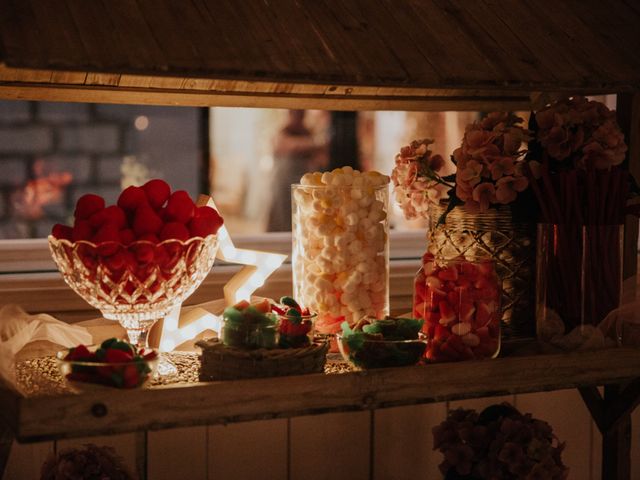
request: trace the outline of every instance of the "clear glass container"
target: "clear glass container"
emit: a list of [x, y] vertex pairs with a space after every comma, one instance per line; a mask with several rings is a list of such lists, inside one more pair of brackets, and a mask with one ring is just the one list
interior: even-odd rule
[[536, 312], [538, 340], [566, 350], [603, 347], [607, 344], [598, 326], [610, 312], [619, 307], [621, 301], [624, 227], [619, 225], [538, 224], [537, 245]]
[[100, 310], [105, 319], [118, 321], [127, 331], [129, 342], [140, 348], [147, 348], [147, 335], [150, 328], [157, 320], [166, 316], [172, 308], [180, 304], [196, 290], [212, 268], [218, 248], [218, 239], [214, 234], [205, 238], [194, 237], [186, 241], [166, 240], [157, 244], [142, 240], [126, 245], [116, 242], [106, 242], [99, 244], [86, 241], [71, 242], [49, 236], [48, 240], [53, 259], [67, 284], [91, 306]]
[[266, 324], [240, 323], [230, 322], [225, 318], [223, 321], [221, 336], [223, 343], [228, 346], [247, 349], [256, 349], [260, 348], [271, 349], [276, 347], [277, 341], [277, 328], [275, 324]]
[[[389, 313], [388, 286], [389, 269], [388, 220], [389, 188], [387, 184], [372, 186], [292, 185], [292, 219], [293, 241], [292, 255], [294, 296], [318, 315], [315, 324], [317, 334], [334, 335], [339, 332], [341, 323], [346, 321], [352, 324], [365, 316], [383, 318]], [[337, 345], [333, 342], [331, 351], [337, 351]]]
[[427, 338], [428, 344], [425, 356], [429, 361], [439, 362], [489, 358], [494, 358], [499, 354], [501, 338], [501, 287], [494, 260], [487, 258], [467, 259], [463, 257], [452, 259], [440, 259], [428, 253], [423, 256], [423, 263], [414, 280], [413, 316], [424, 320], [423, 332]]

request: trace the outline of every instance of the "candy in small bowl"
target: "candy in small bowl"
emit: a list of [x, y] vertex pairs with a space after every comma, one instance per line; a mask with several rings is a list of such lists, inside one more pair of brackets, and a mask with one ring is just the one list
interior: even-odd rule
[[225, 346], [246, 349], [274, 349], [277, 344], [277, 324], [275, 316], [271, 312], [271, 305], [268, 299], [252, 304], [243, 300], [232, 306], [225, 309], [223, 313], [223, 325], [221, 333], [221, 339]]
[[420, 333], [423, 324], [423, 320], [387, 317], [382, 320], [378, 320], [365, 317], [351, 328], [346, 321], [342, 325], [343, 332], [336, 336], [339, 348], [343, 358], [355, 366], [366, 369], [407, 366], [417, 364], [423, 355], [426, 347], [424, 335]]
[[101, 386], [129, 389], [143, 386], [154, 374], [158, 361], [158, 352], [152, 349], [138, 349], [133, 345], [125, 341], [112, 338], [104, 341], [100, 346], [91, 346], [79, 345], [71, 349], [59, 351], [56, 356], [60, 373], [74, 391], [82, 391], [89, 388], [90, 383], [92, 387]]
[[281, 348], [297, 348], [310, 346], [314, 339], [314, 323], [317, 313], [311, 313], [307, 307], [301, 307], [296, 300], [291, 297], [282, 296], [277, 304], [271, 304], [271, 311], [277, 315], [278, 323], [278, 346]]

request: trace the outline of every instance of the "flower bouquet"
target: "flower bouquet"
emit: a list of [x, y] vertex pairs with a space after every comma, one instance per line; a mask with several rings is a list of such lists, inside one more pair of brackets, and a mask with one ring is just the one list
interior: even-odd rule
[[[537, 305], [538, 335], [541, 340], [569, 349], [584, 344], [583, 340], [593, 347], [603, 343], [603, 337], [595, 327], [610, 311], [618, 307], [621, 298], [623, 225], [627, 199], [634, 180], [622, 166], [627, 148], [623, 134], [616, 122], [615, 113], [599, 102], [578, 97], [557, 101], [532, 115], [529, 126], [536, 136], [529, 145], [530, 155], [537, 160], [529, 161], [525, 170], [529, 178], [539, 206], [541, 222], [538, 228], [538, 260]], [[573, 332], [575, 339], [565, 342], [564, 336]]]
[[458, 409], [451, 411], [445, 421], [433, 428], [434, 449], [443, 453], [444, 461], [438, 466], [447, 480], [477, 480], [497, 478], [519, 480], [539, 479], [558, 480], [568, 478], [569, 469], [563, 464], [561, 456], [565, 444], [559, 442], [548, 423], [534, 418], [529, 414], [522, 414], [507, 403], [488, 407], [479, 414], [474, 410]]
[[395, 188], [395, 197], [407, 218], [428, 217], [430, 229], [428, 250], [437, 258], [465, 257], [470, 260], [480, 257], [489, 257], [495, 261], [497, 272], [502, 282], [502, 315], [503, 331], [507, 337], [534, 337], [535, 325], [532, 314], [533, 298], [530, 286], [533, 280], [535, 250], [533, 241], [535, 212], [535, 203], [528, 187], [529, 181], [524, 169], [530, 132], [522, 126], [523, 119], [509, 113], [494, 112], [467, 126], [461, 146], [453, 151], [451, 159], [456, 168], [455, 174], [443, 175], [445, 164], [442, 156], [433, 154], [430, 148], [433, 141], [429, 139], [418, 140], [402, 148], [397, 156], [391, 177]]
[[[391, 176], [397, 201], [408, 219], [431, 215], [433, 208], [447, 205], [446, 214], [458, 205], [464, 205], [470, 212], [485, 212], [494, 207], [513, 204], [520, 193], [526, 190], [529, 183], [523, 168], [527, 150], [522, 148], [530, 140], [529, 131], [521, 126], [523, 119], [510, 113], [493, 112], [482, 119], [467, 126], [461, 146], [454, 151], [451, 158], [456, 167], [456, 172], [445, 177], [440, 174], [446, 163], [441, 155], [434, 155], [428, 147], [435, 142], [430, 139], [416, 140], [401, 149], [395, 160], [395, 166]], [[437, 221], [445, 222], [444, 216]]]

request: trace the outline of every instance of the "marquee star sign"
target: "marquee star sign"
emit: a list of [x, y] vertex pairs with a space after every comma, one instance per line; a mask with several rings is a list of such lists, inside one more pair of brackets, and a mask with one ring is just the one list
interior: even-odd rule
[[[225, 303], [228, 307], [242, 300], [250, 300], [251, 295], [265, 283], [266, 279], [282, 265], [288, 255], [260, 251], [236, 248], [224, 224], [217, 232], [219, 247], [215, 257], [226, 262], [244, 265], [227, 283], [223, 288]], [[177, 346], [207, 330], [219, 331], [221, 324], [221, 317], [200, 309], [195, 309], [180, 319], [180, 306], [178, 306], [164, 319], [160, 342], [160, 351], [171, 351]], [[202, 195], [197, 200], [197, 206], [207, 205], [215, 209], [215, 204], [210, 196]]]

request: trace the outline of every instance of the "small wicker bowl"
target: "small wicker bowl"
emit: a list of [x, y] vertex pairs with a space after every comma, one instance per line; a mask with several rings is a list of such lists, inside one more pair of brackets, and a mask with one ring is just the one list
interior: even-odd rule
[[198, 341], [195, 345], [202, 349], [201, 364], [199, 379], [203, 381], [228, 380], [296, 375], [323, 372], [329, 345], [323, 341], [314, 341], [309, 347], [277, 349], [255, 349], [251, 350], [226, 346], [217, 339], [213, 338]]

